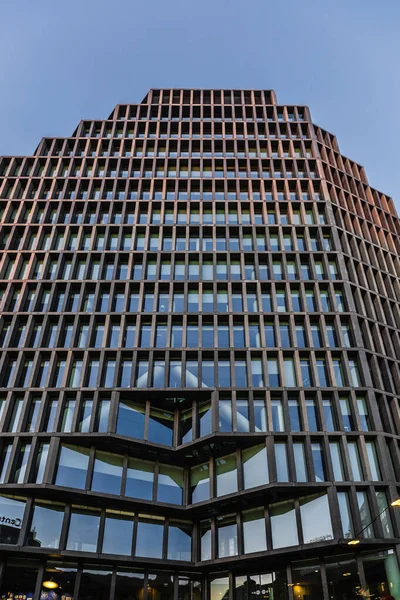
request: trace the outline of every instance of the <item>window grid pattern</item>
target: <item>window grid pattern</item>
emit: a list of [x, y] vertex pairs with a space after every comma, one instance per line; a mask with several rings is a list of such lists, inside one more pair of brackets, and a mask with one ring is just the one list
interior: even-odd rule
[[[66, 503], [61, 549], [80, 552], [83, 546], [68, 547], [67, 533], [74, 501], [98, 519], [100, 536], [92, 551], [108, 555], [127, 554], [140, 562], [140, 523], [163, 527], [155, 559], [188, 561], [197, 566], [253, 552], [275, 556], [274, 528], [282, 518], [292, 519], [297, 538], [282, 545], [292, 546], [350, 537], [362, 528], [367, 513], [375, 517], [396, 495], [399, 472], [400, 318], [400, 225], [391, 199], [370, 187], [363, 168], [340, 154], [335, 137], [311, 123], [308, 107], [278, 105], [271, 91], [152, 90], [139, 105], [119, 105], [105, 121], [82, 121], [70, 138], [43, 138], [32, 157], [0, 157], [0, 479], [10, 497], [24, 495], [24, 487], [36, 485], [34, 498], [45, 501], [47, 488]], [[110, 494], [122, 514], [110, 518], [116, 531], [120, 520], [132, 524], [129, 552], [110, 552], [105, 545]], [[398, 523], [378, 519], [364, 536], [375, 540], [394, 539]], [[314, 501], [327, 523], [326, 532], [311, 533], [309, 510]], [[168, 538], [175, 536], [187, 550], [183, 558], [169, 549]], [[228, 515], [223, 497], [235, 498], [235, 509]], [[270, 493], [283, 504], [261, 501], [261, 493]], [[261, 522], [265, 535], [259, 540], [255, 533]], [[26, 545], [26, 531], [14, 544]], [[209, 505], [213, 517], [200, 515]]]

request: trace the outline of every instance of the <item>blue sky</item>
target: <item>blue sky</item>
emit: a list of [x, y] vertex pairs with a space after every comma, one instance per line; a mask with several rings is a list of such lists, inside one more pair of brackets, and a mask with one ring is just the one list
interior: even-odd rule
[[400, 209], [400, 176], [398, 142], [400, 131], [399, 109], [400, 105], [400, 2], [396, 0], [335, 0], [331, 2], [320, 0], [102, 0], [3, 0], [0, 5], [0, 154], [31, 154], [42, 136], [69, 136], [81, 118], [102, 119], [108, 116], [116, 103], [138, 103], [150, 87], [241, 88], [276, 89], [279, 103], [309, 104], [315, 122], [338, 136], [341, 152], [365, 166], [371, 185], [392, 196]]

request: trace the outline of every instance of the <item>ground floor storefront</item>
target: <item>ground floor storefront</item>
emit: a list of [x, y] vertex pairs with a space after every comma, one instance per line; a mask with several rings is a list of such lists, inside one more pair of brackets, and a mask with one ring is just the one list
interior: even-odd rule
[[1, 564], [1, 577], [0, 598], [10, 600], [357, 600], [361, 598], [392, 600], [400, 600], [400, 572], [395, 551], [390, 549], [378, 552], [361, 552], [293, 562], [275, 571], [266, 568], [255, 572], [248, 568], [246, 572], [236, 566], [228, 571], [217, 570], [208, 573], [134, 568], [88, 564], [69, 563], [53, 559], [45, 561], [37, 559], [3, 557]]

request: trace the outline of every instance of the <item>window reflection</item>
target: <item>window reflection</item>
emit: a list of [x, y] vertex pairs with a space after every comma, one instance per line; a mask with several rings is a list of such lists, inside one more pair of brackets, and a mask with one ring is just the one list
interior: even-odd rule
[[64, 506], [58, 506], [54, 503], [50, 504], [36, 502], [26, 544], [32, 546], [50, 548], [58, 548], [60, 540], [61, 530], [64, 514]]
[[154, 463], [140, 459], [129, 458], [128, 463], [126, 479], [125, 494], [127, 496], [148, 500], [152, 500], [153, 494], [154, 468]]
[[215, 463], [216, 475], [216, 486], [217, 496], [220, 496], [236, 492], [238, 489], [237, 474], [236, 455], [234, 454], [216, 459]]
[[223, 517], [217, 517], [218, 541], [218, 557], [221, 558], [231, 556], [238, 554], [237, 531], [236, 515], [228, 515]]
[[243, 512], [242, 516], [243, 528], [244, 550], [245, 554], [255, 552], [265, 551], [267, 548], [265, 526], [265, 517], [263, 509], [256, 509]]
[[158, 521], [141, 517], [139, 520], [137, 529], [136, 550], [135, 554], [137, 556], [153, 558], [162, 558], [163, 546], [163, 541], [164, 523], [162, 519]]
[[151, 407], [148, 428], [148, 440], [154, 442], [170, 446], [172, 445], [174, 422], [174, 413]]
[[145, 407], [129, 400], [121, 400], [119, 402], [116, 432], [122, 435], [143, 439], [144, 433]]
[[121, 456], [100, 451], [97, 451], [95, 458], [91, 489], [99, 492], [115, 494], [119, 495], [121, 491], [123, 457]]
[[168, 532], [168, 551], [167, 558], [173, 560], [191, 561], [192, 525], [189, 523], [170, 521]]
[[303, 533], [304, 543], [313, 543], [333, 539], [332, 527], [327, 494], [320, 494], [322, 495], [309, 496], [300, 499], [300, 511]]
[[104, 553], [110, 554], [131, 555], [132, 551], [133, 523], [133, 519], [127, 515], [119, 514], [114, 511], [110, 511], [106, 513], [102, 551]]
[[285, 501], [270, 505], [271, 526], [273, 549], [277, 548], [296, 545], [298, 544], [297, 525], [294, 505], [294, 501]]
[[98, 535], [100, 524], [100, 510], [99, 512], [82, 508], [83, 509], [77, 508], [72, 510], [69, 527], [67, 543], [67, 549], [70, 550], [86, 552], [97, 552]]
[[269, 483], [267, 457], [265, 445], [260, 445], [242, 451], [243, 476], [244, 480], [244, 488], [247, 489]]
[[64, 445], [62, 446], [59, 458], [55, 485], [84, 489], [85, 485], [90, 451], [89, 449], [73, 446]]
[[157, 500], [162, 502], [178, 504], [182, 504], [183, 490], [183, 469], [172, 465], [160, 465], [159, 469], [157, 493]]
[[0, 542], [4, 544], [17, 544], [21, 528], [25, 507], [25, 501], [5, 496], [0, 496], [0, 506], [1, 514], [7, 516], [0, 525]]
[[323, 590], [321, 580], [320, 566], [318, 562], [308, 561], [301, 561], [292, 564], [292, 575], [294, 584], [293, 589], [293, 595], [296, 600], [320, 600], [323, 596]]
[[144, 574], [140, 572], [137, 572], [133, 569], [129, 568], [125, 569], [119, 568], [116, 574], [116, 579], [114, 600], [142, 600], [144, 591]]
[[173, 575], [163, 572], [156, 574], [149, 574], [148, 577], [147, 600], [174, 600], [174, 579]]

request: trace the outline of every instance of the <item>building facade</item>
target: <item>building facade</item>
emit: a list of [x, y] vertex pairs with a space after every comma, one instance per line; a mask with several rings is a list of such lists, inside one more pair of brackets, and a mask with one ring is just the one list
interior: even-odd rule
[[139, 105], [118, 105], [106, 121], [82, 121], [70, 138], [43, 138], [32, 157], [0, 157], [0, 598], [46, 600], [238, 600], [352, 600], [360, 597], [400, 599], [399, 544], [400, 517], [391, 503], [399, 497], [400, 381], [400, 223], [391, 199], [370, 186], [363, 168], [340, 153], [335, 137], [312, 123], [308, 107], [279, 105], [273, 90], [151, 90]]

